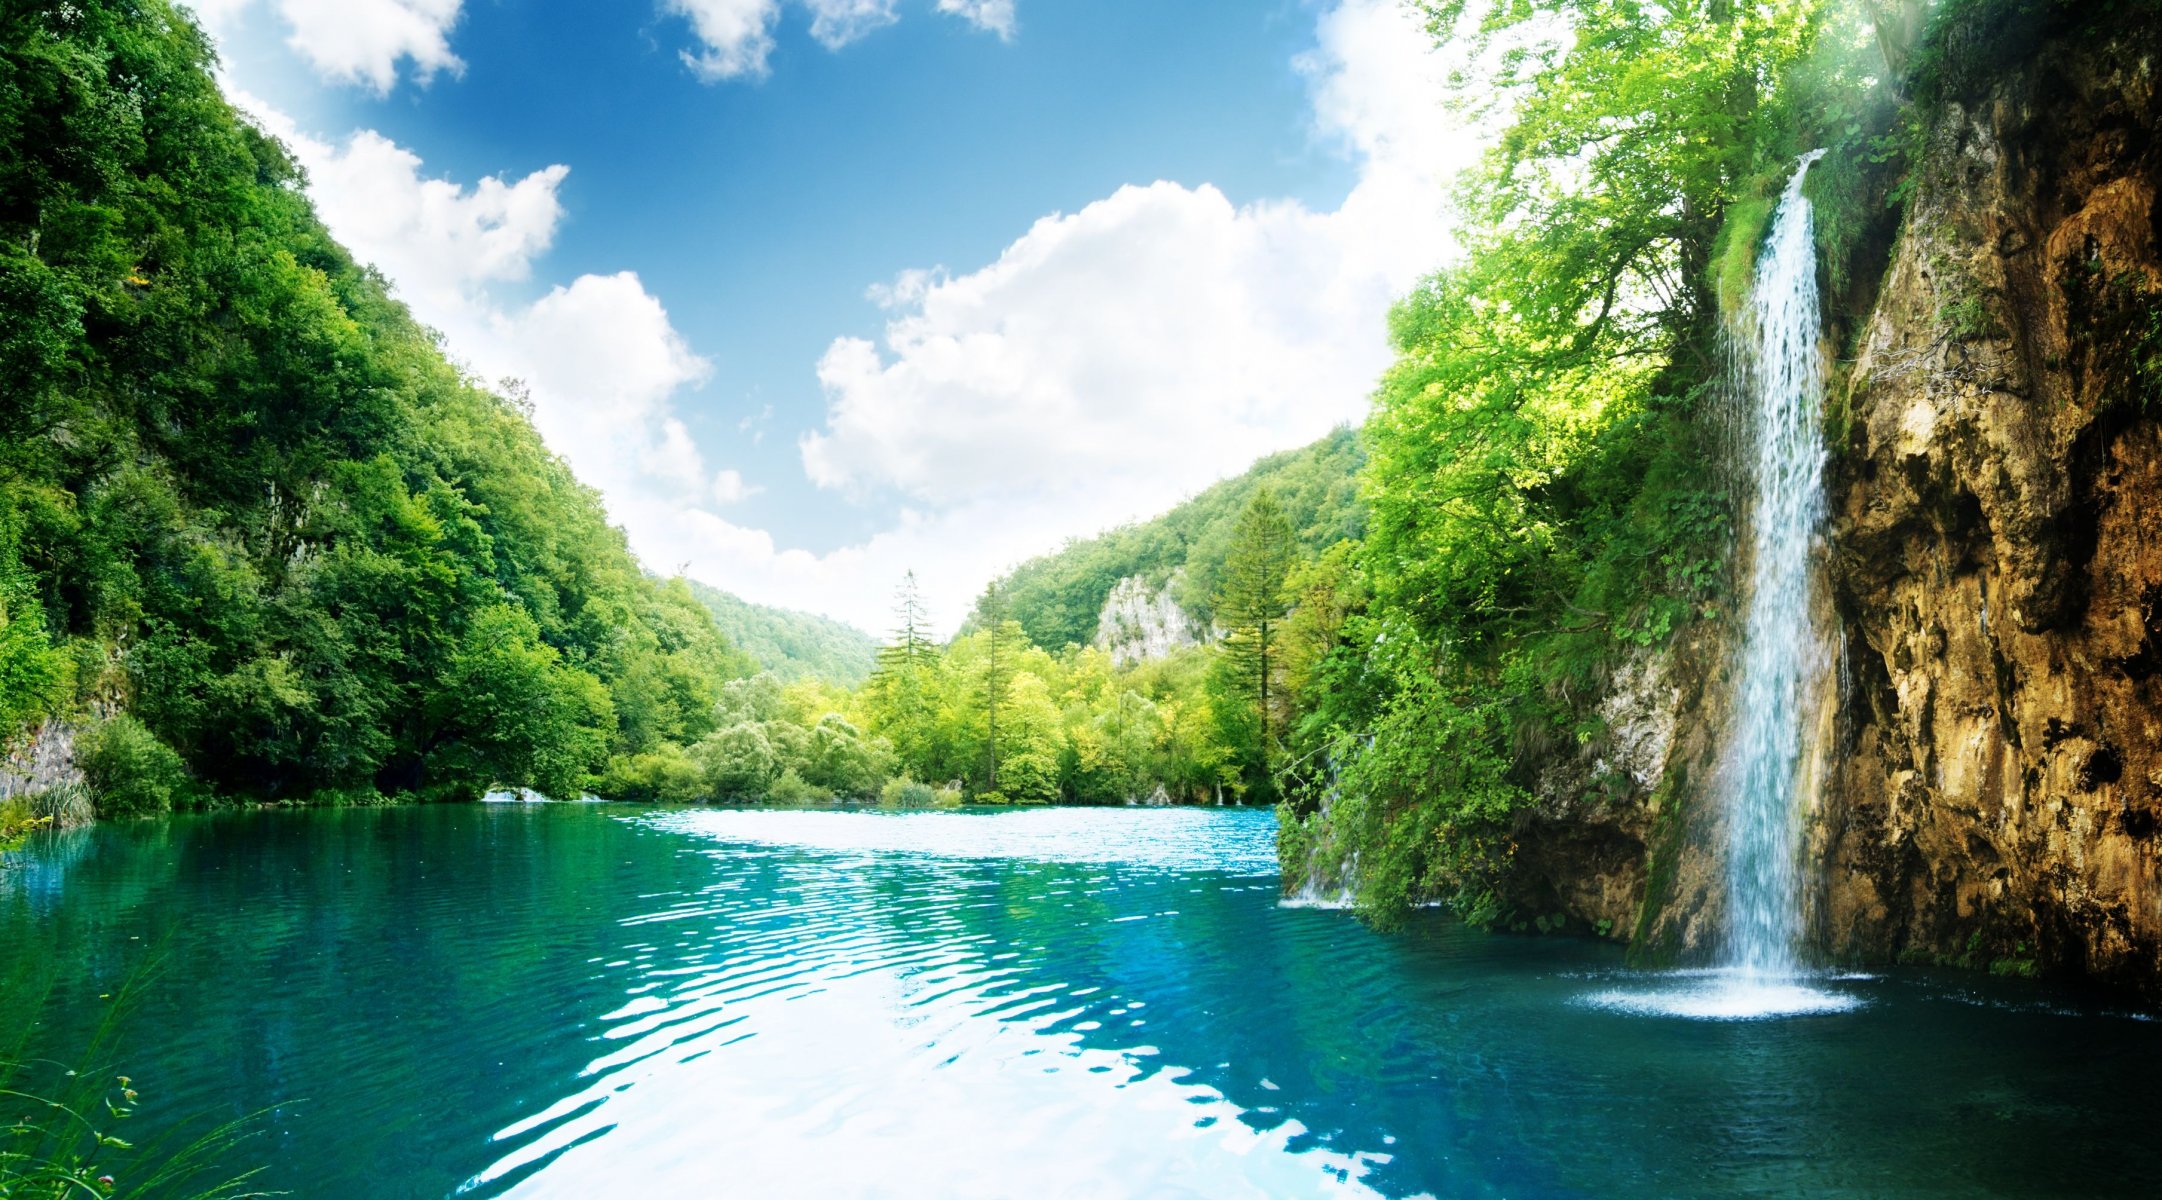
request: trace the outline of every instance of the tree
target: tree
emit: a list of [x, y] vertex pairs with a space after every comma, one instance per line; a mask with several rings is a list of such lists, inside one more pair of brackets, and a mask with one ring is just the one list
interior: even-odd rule
[[1222, 658], [1243, 699], [1252, 705], [1256, 726], [1254, 752], [1259, 779], [1265, 781], [1278, 726], [1271, 692], [1272, 678], [1278, 667], [1278, 642], [1287, 604], [1284, 587], [1297, 553], [1291, 529], [1271, 489], [1262, 488], [1253, 495], [1237, 521], [1215, 606], [1216, 618], [1226, 628]]
[[707, 785], [717, 799], [762, 800], [781, 769], [778, 755], [761, 724], [745, 719], [706, 736], [693, 751], [693, 756], [700, 764]]
[[876, 667], [864, 691], [866, 704], [878, 727], [886, 732], [906, 771], [927, 772], [935, 739], [932, 675], [940, 653], [929, 634], [928, 621], [914, 572], [909, 571], [898, 590], [895, 604], [896, 624], [888, 643], [878, 650]]
[[988, 757], [987, 792], [999, 792], [999, 718], [1001, 706], [1006, 703], [1015, 671], [1015, 661], [1027, 645], [1027, 638], [1020, 625], [1011, 618], [1008, 597], [1002, 585], [994, 581], [979, 602], [978, 615], [983, 625], [984, 646], [979, 679], [979, 692], [986, 721], [986, 748]]

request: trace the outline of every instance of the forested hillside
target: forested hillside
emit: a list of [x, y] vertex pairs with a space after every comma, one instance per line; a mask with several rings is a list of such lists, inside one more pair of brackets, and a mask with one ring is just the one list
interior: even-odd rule
[[13, 5], [0, 18], [0, 483], [0, 737], [66, 717], [102, 809], [156, 809], [218, 798], [300, 801], [467, 797], [501, 784], [575, 796], [620, 760], [707, 735], [723, 681], [753, 669], [685, 586], [646, 578], [594, 495], [540, 441], [518, 401], [462, 375], [373, 272], [336, 245], [313, 213], [292, 160], [221, 97], [202, 32], [166, 0]]
[[[1023, 562], [998, 583], [1012, 616], [1036, 646], [1055, 651], [1070, 643], [1086, 645], [1093, 639], [1107, 598], [1120, 580], [1136, 576], [1153, 589], [1170, 584], [1172, 598], [1204, 627], [1211, 616], [1238, 514], [1260, 488], [1273, 490], [1303, 549], [1310, 555], [1344, 539], [1360, 537], [1366, 516], [1357, 491], [1357, 475], [1366, 458], [1358, 432], [1346, 426], [1309, 446], [1264, 458], [1239, 476], [1217, 483], [1160, 516], [1118, 528], [1092, 538], [1071, 541], [1060, 550]], [[980, 606], [972, 615], [971, 627], [981, 627], [986, 615]]]
[[849, 688], [860, 684], [868, 677], [875, 663], [879, 640], [851, 625], [815, 614], [754, 604], [728, 592], [689, 580], [690, 591], [712, 616], [721, 632], [762, 667], [786, 682], [817, 678]]

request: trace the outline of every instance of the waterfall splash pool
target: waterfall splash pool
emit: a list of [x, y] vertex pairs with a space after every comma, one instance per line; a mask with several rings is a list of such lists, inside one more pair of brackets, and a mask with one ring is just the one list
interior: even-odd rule
[[0, 1010], [0, 1029], [28, 1031], [27, 1053], [73, 1061], [122, 982], [155, 963], [105, 1060], [133, 1075], [147, 1102], [128, 1137], [146, 1143], [174, 1124], [264, 1113], [232, 1159], [266, 1168], [263, 1185], [322, 1200], [462, 1196], [1257, 1197], [2137, 1196], [2162, 1173], [2152, 1081], [2162, 1070], [2162, 1024], [2029, 981], [1902, 969], [1816, 983], [1859, 1004], [1771, 1022], [1650, 1017], [1585, 1001], [1644, 985], [1609, 944], [1482, 934], [1432, 912], [1385, 936], [1342, 913], [1280, 907], [1268, 811], [1057, 810], [996, 813], [648, 810], [593, 803], [236, 813], [102, 826], [42, 838], [0, 874], [0, 980], [51, 988], [39, 1016]]

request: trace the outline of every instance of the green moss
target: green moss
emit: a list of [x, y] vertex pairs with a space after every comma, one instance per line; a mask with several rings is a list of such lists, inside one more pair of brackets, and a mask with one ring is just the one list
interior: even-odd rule
[[1747, 301], [1753, 278], [1757, 252], [1774, 208], [1769, 198], [1757, 197], [1737, 201], [1729, 205], [1714, 247], [1712, 263], [1713, 284], [1721, 313], [1731, 319], [1737, 316]]

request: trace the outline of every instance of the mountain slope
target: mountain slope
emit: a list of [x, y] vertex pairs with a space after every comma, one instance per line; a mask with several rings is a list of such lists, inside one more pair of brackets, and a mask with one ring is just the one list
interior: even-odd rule
[[[1358, 432], [1341, 427], [1311, 445], [1263, 458], [1242, 474], [1215, 484], [1160, 516], [1118, 528], [1024, 562], [1001, 579], [1012, 614], [1036, 645], [1049, 649], [1092, 641], [1107, 599], [1122, 579], [1138, 576], [1149, 589], [1169, 588], [1170, 596], [1185, 613], [1206, 627], [1236, 517], [1256, 490], [1265, 485], [1273, 488], [1304, 550], [1310, 554], [1363, 532], [1366, 515], [1357, 490], [1357, 475], [1366, 458]], [[970, 625], [981, 624], [980, 607]]]
[[236, 113], [217, 88], [210, 44], [186, 13], [163, 0], [79, 0], [76, 4], [8, 6], [0, 20], [0, 438], [0, 743], [42, 722], [94, 731], [84, 762], [100, 804], [147, 811], [218, 797], [281, 801], [458, 798], [505, 784], [575, 795], [616, 760], [699, 738], [712, 727], [721, 682], [746, 666], [684, 589], [647, 578], [592, 492], [543, 444], [522, 407], [461, 374], [372, 269], [353, 260], [317, 219], [286, 150]]
[[860, 685], [871, 673], [879, 644], [877, 639], [852, 625], [815, 614], [760, 605], [696, 581], [687, 581], [692, 595], [705, 607], [723, 633], [738, 647], [783, 680], [815, 678], [850, 687]]

